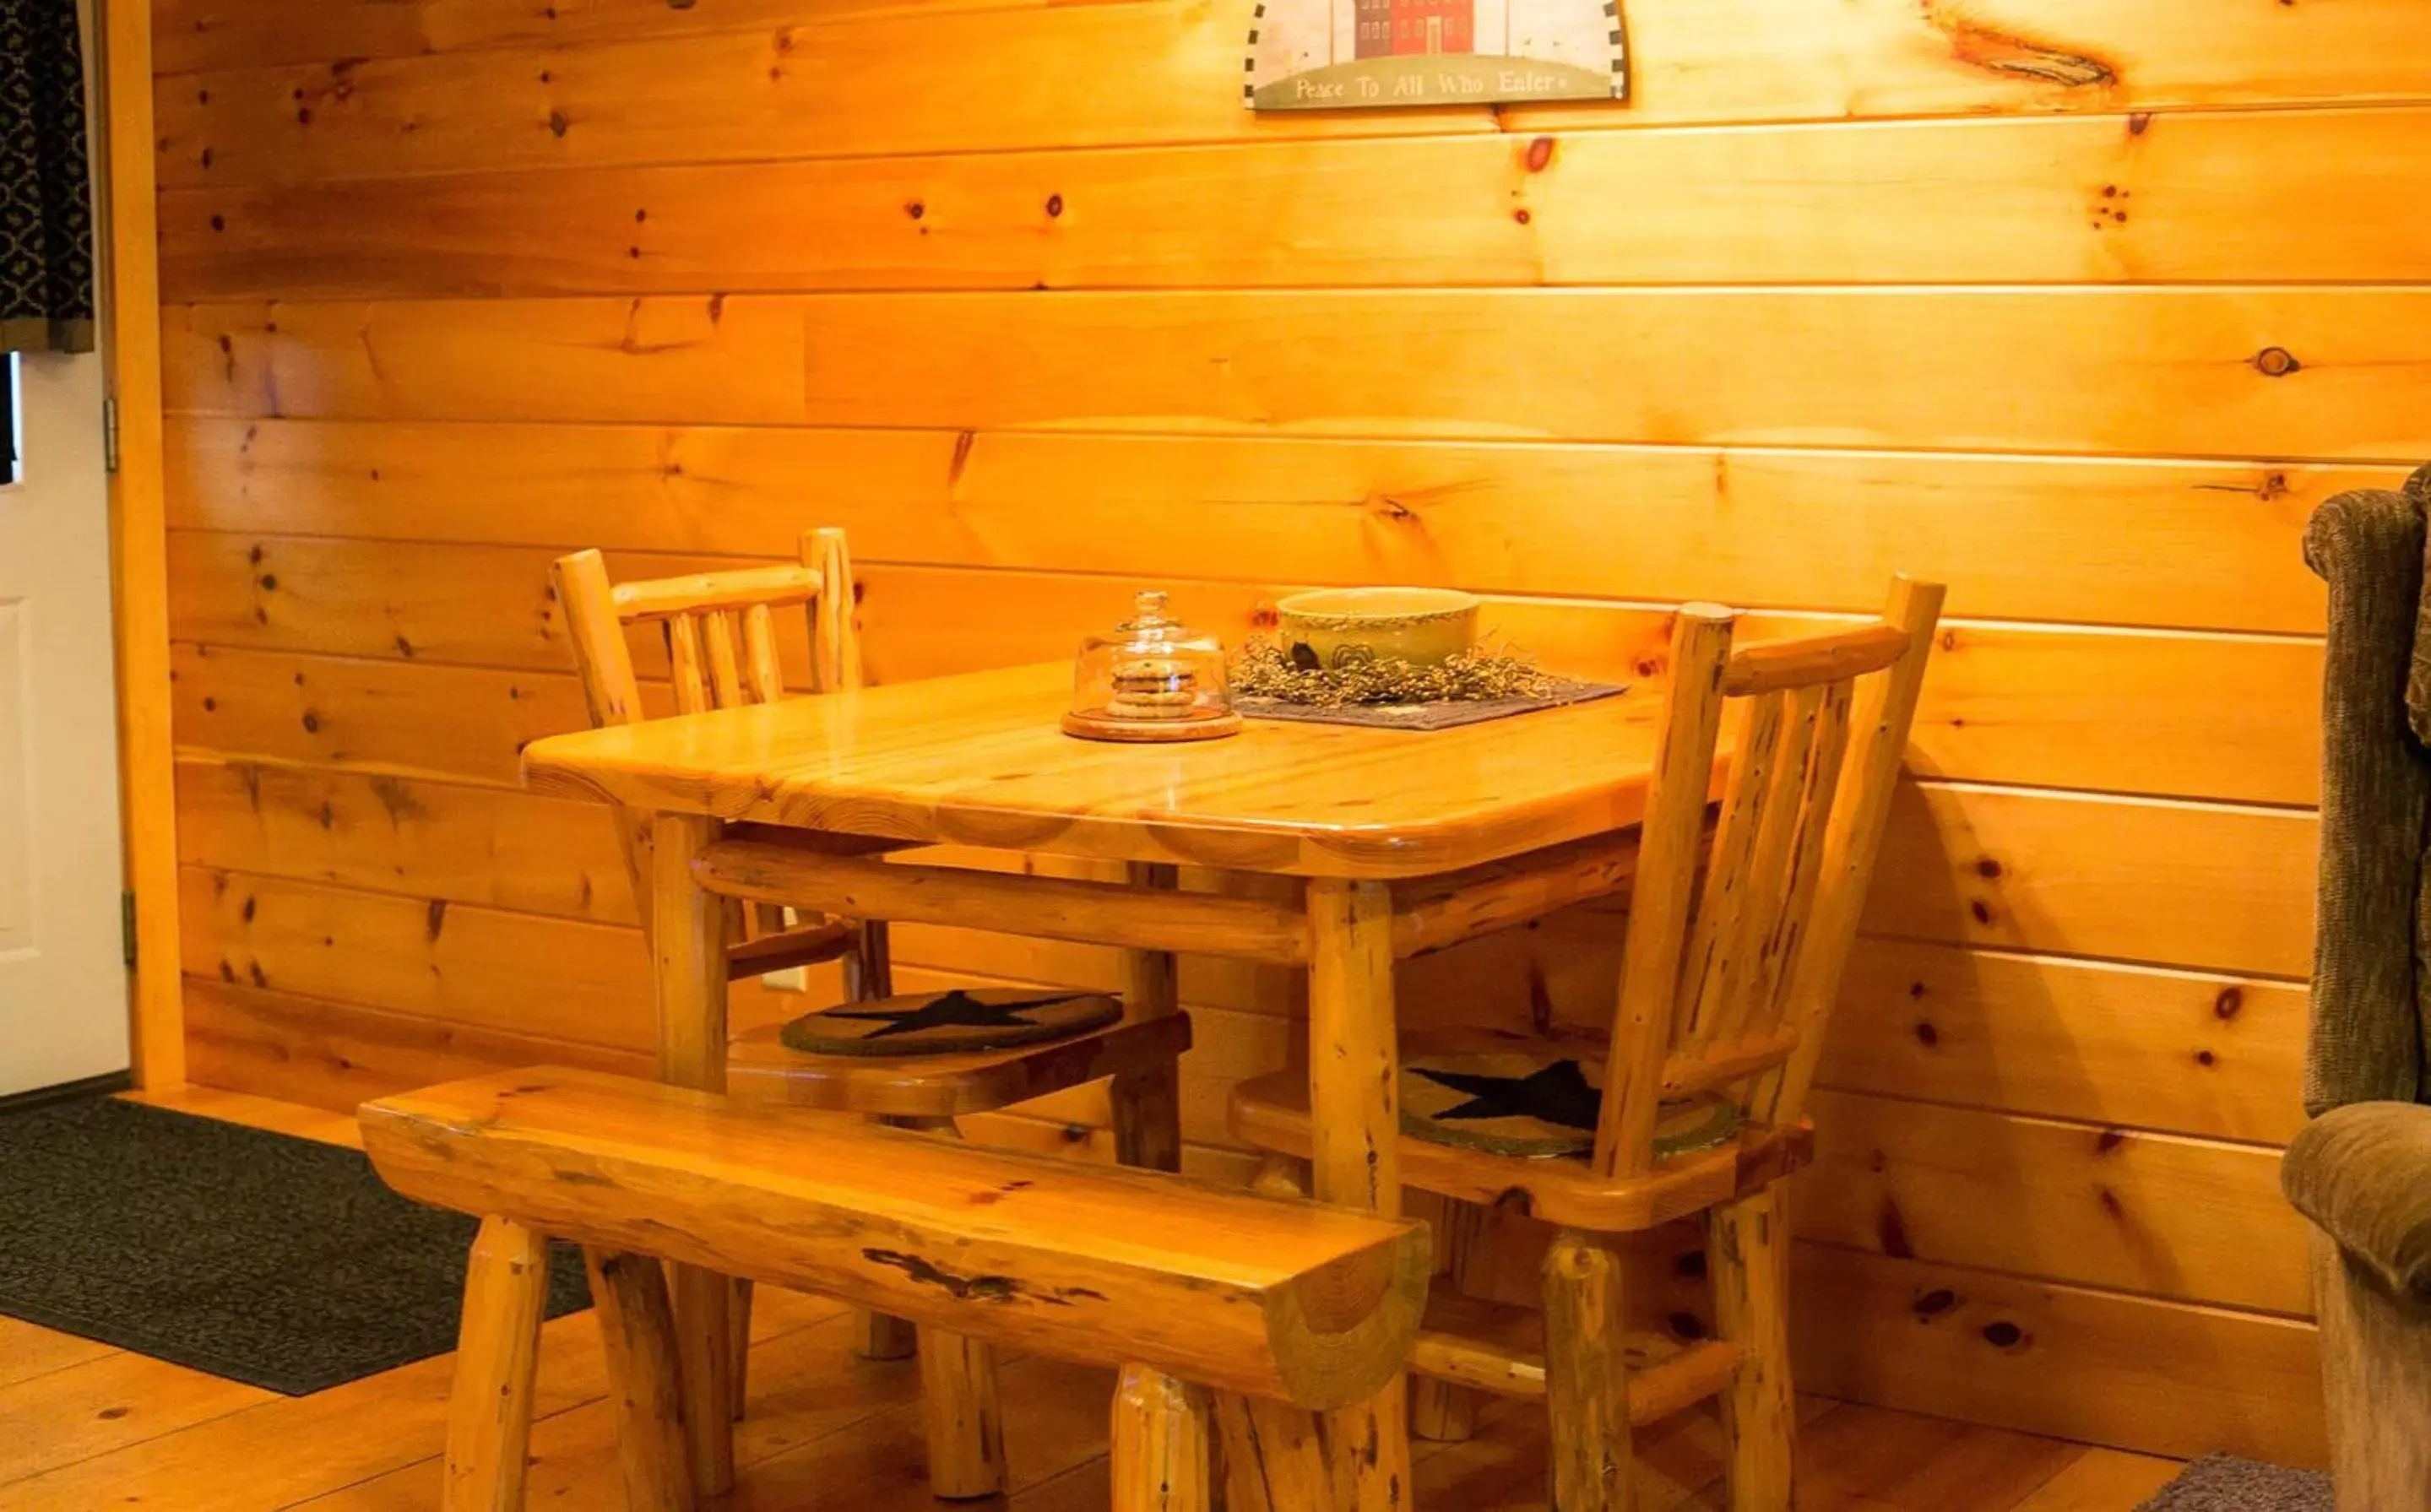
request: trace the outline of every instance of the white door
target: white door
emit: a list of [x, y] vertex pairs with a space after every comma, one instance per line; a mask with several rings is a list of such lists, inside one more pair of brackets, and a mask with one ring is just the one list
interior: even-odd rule
[[109, 523], [102, 424], [103, 374], [99, 356], [25, 355], [16, 359], [18, 459], [12, 480], [0, 480], [0, 1096], [123, 1071], [129, 1066], [127, 982], [124, 957]]

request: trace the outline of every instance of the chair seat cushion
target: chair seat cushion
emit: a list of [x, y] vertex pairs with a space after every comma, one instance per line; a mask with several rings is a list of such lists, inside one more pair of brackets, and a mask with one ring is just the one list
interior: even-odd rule
[[2333, 1109], [2312, 1122], [2292, 1141], [2283, 1161], [2282, 1185], [2289, 1203], [2352, 1255], [2397, 1290], [2431, 1298], [2431, 1106], [2398, 1102], [2367, 1102]]
[[780, 1033], [783, 1045], [807, 1054], [895, 1057], [971, 1053], [1053, 1041], [1104, 1028], [1122, 1018], [1121, 1001], [1109, 994], [1019, 988], [965, 989], [958, 987], [940, 992], [898, 995], [821, 1010], [790, 1021]]
[[[1417, 1138], [1499, 1155], [1536, 1158], [1581, 1156], [1592, 1149], [1601, 1103], [1601, 1064], [1551, 1048], [1413, 1054], [1403, 1066], [1400, 1084], [1402, 1131]], [[1742, 1120], [1736, 1106], [1722, 1098], [1705, 1095], [1663, 1105], [1654, 1135], [1658, 1158], [1718, 1147], [1735, 1137]]]

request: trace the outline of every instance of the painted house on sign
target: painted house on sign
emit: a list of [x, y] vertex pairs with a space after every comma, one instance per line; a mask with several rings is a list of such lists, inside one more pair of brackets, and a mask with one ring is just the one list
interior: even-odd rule
[[1356, 0], [1358, 25], [1355, 55], [1358, 58], [1401, 56], [1466, 55], [1475, 52], [1475, 0]]
[[1249, 39], [1246, 102], [1256, 109], [1349, 108], [1534, 100], [1615, 98], [1624, 94], [1624, 57], [1618, 0], [1269, 0], [1258, 8]]

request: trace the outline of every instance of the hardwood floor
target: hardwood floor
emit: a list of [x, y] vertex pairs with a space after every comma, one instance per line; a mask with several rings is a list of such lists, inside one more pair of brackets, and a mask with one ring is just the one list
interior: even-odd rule
[[[295, 1400], [0, 1318], [0, 1504], [15, 1512], [82, 1512], [126, 1506], [165, 1512], [426, 1512], [437, 1504], [437, 1462], [451, 1361], [438, 1357]], [[756, 1312], [748, 1414], [738, 1437], [739, 1484], [722, 1506], [737, 1512], [935, 1512], [922, 1478], [915, 1367], [855, 1359], [843, 1309], [825, 1302], [764, 1289]], [[1809, 1399], [1802, 1404], [1800, 1507], [1814, 1512], [2126, 1512], [2175, 1473], [2176, 1463], [1884, 1409]], [[1106, 1506], [1106, 1374], [1032, 1356], [1010, 1361], [1003, 1375], [1013, 1512], [1099, 1512]], [[545, 1325], [530, 1506], [612, 1510], [618, 1504], [597, 1336], [588, 1312]], [[1517, 1512], [1542, 1506], [1543, 1440], [1534, 1412], [1497, 1403], [1469, 1443], [1417, 1446], [1417, 1505], [1445, 1512]], [[1693, 1412], [1639, 1436], [1642, 1507], [1721, 1506], [1713, 1422]], [[351, 1119], [236, 1094], [193, 1090], [156, 1100], [171, 1107], [352, 1144]]]

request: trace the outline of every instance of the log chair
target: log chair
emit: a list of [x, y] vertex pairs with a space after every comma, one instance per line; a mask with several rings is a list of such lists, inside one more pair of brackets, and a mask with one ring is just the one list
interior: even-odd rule
[[[841, 959], [848, 1003], [790, 1036], [775, 1025], [747, 1032], [729, 1044], [720, 1084], [743, 1094], [951, 1135], [954, 1120], [1107, 1078], [1118, 1157], [1165, 1171], [1179, 1169], [1178, 1057], [1190, 1045], [1188, 1018], [1178, 1009], [1170, 954], [1134, 950], [1124, 994], [1043, 994], [980, 987], [920, 994], [894, 994], [886, 920], [797, 906], [782, 894], [766, 894], [748, 907], [729, 900], [729, 980]], [[648, 623], [663, 640], [679, 715], [739, 707], [787, 697], [777, 614], [798, 609], [808, 617], [809, 673], [799, 685], [814, 695], [852, 690], [863, 681], [850, 561], [843, 531], [822, 527], [803, 536], [799, 563], [612, 584], [600, 553], [585, 550], [555, 560], [551, 582], [595, 728], [640, 723], [647, 717], [627, 629]], [[879, 1313], [863, 1320], [862, 1353], [877, 1359], [919, 1355], [932, 1401], [969, 1403], [971, 1411], [930, 1414], [930, 1474], [947, 1495], [980, 1498], [1001, 1488], [993, 1368], [986, 1354], [946, 1338], [920, 1339], [904, 1321]], [[953, 1020], [990, 1017], [946, 1011], [965, 1003], [981, 1009], [1038, 1006], [1065, 1017], [1062, 1033], [1018, 1039]], [[741, 1415], [750, 1284], [738, 1281], [728, 1307], [728, 1341], [715, 1351], [732, 1375], [724, 1394]], [[620, 810], [616, 819], [629, 873], [647, 923], [652, 846], [647, 819]], [[878, 860], [901, 845], [878, 839], [827, 843], [828, 855]], [[947, 1022], [885, 1040], [892, 1053], [872, 1053], [885, 1032], [922, 1013]], [[1172, 889], [1171, 867], [1133, 867], [1134, 887]], [[799, 847], [799, 834], [771, 831], [771, 840]], [[738, 824], [728, 839], [748, 844], [754, 828]]]
[[[1112, 1432], [1115, 1512], [1209, 1512], [1213, 1414], [1336, 1409], [1373, 1397], [1404, 1367], [1425, 1304], [1432, 1256], [1424, 1223], [1244, 1192], [1164, 1175], [974, 1148], [913, 1132], [806, 1118], [783, 1108], [606, 1074], [541, 1068], [482, 1077], [370, 1103], [360, 1110], [365, 1150], [381, 1177], [405, 1195], [482, 1220], [467, 1285], [444, 1462], [444, 1512], [514, 1512], [522, 1506], [549, 1235], [581, 1243], [605, 1340], [622, 1483], [632, 1512], [688, 1512], [702, 1495], [678, 1386], [684, 1354], [661, 1260], [841, 1299], [951, 1336], [1119, 1369]], [[1326, 1512], [1339, 1502], [1318, 1480], [1289, 1512]]]
[[[1405, 1183], [1468, 1205], [1516, 1205], [1558, 1227], [1542, 1270], [1542, 1315], [1470, 1302], [1450, 1286], [1431, 1304], [1411, 1369], [1431, 1383], [1546, 1401], [1551, 1420], [1553, 1512], [1627, 1512], [1633, 1504], [1631, 1427], [1718, 1396], [1726, 1433], [1731, 1505], [1739, 1512], [1786, 1512], [1791, 1499], [1793, 1423], [1785, 1292], [1788, 1236], [1779, 1185], [1811, 1149], [1802, 1107], [1871, 876], [1939, 614], [1942, 588], [1900, 578], [1879, 624], [1733, 650], [1734, 614], [1692, 604], [1678, 613], [1655, 774], [1635, 854], [1624, 960], [1612, 1035], [1601, 1043], [1482, 1032], [1411, 1038], [1402, 1046], [1400, 1169]], [[1693, 1342], [1625, 1333], [1619, 1236], [1703, 1214], [1717, 1337]], [[1304, 1075], [1287, 1072], [1240, 1084], [1230, 1106], [1234, 1135], [1274, 1155], [1261, 1188], [1289, 1182], [1316, 1138]], [[1742, 709], [1718, 821], [1707, 817], [1722, 710], [1735, 701]], [[1422, 1391], [1418, 1429], [1458, 1437], [1467, 1414], [1456, 1398]]]

